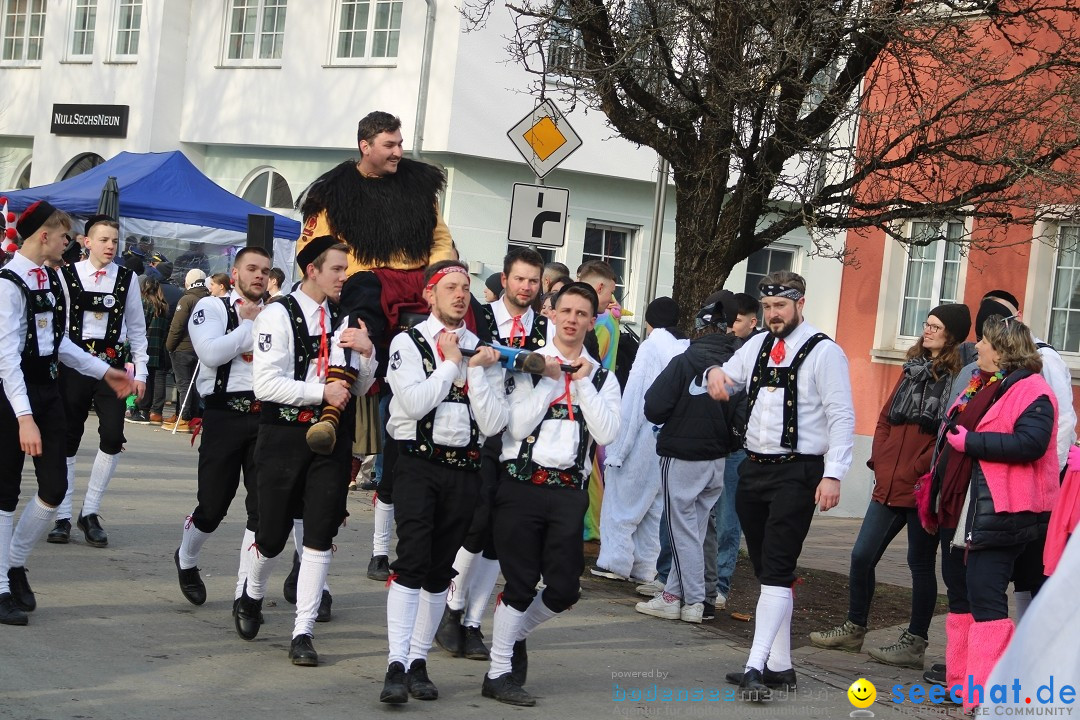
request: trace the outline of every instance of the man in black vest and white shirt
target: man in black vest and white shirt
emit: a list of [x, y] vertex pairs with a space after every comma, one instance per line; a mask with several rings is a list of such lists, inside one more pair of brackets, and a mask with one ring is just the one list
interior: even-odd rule
[[707, 369], [708, 391], [712, 398], [726, 402], [737, 387], [747, 389], [746, 459], [741, 466], [736, 506], [755, 573], [761, 584], [753, 645], [744, 672], [727, 674], [728, 682], [738, 682], [743, 700], [760, 701], [770, 698], [772, 689], [794, 690], [796, 682], [790, 654], [790, 633], [796, 565], [816, 507], [824, 512], [838, 504], [841, 481], [851, 465], [854, 430], [854, 412], [846, 357], [838, 345], [803, 320], [805, 280], [795, 273], [778, 270], [759, 282], [764, 323], [769, 331], [752, 337], [723, 366]]
[[[86, 222], [85, 230], [88, 259], [63, 268], [61, 275], [68, 297], [68, 334], [73, 342], [113, 367], [122, 370], [129, 361], [133, 363], [136, 392], [140, 400], [145, 389], [148, 356], [145, 319], [138, 278], [132, 271], [113, 262], [118, 250], [118, 223], [107, 215], [94, 215]], [[70, 370], [61, 369], [60, 381], [68, 424], [67, 457], [67, 493], [58, 511], [56, 524], [47, 541], [64, 544], [69, 540], [75, 484], [76, 454], [80, 445], [89, 411], [93, 404], [99, 427], [99, 448], [91, 470], [87, 489], [77, 523], [87, 543], [94, 547], [107, 547], [108, 536], [101, 526], [99, 512], [103, 496], [115, 472], [124, 442], [124, 420], [126, 404], [123, 398], [118, 398], [108, 385]]]

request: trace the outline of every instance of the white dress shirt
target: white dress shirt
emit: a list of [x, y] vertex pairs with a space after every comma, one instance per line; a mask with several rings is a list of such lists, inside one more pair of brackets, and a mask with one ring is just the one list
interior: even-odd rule
[[[446, 330], [441, 321], [432, 314], [416, 327], [430, 347], [435, 359], [435, 366], [429, 377], [425, 371], [423, 358], [413, 339], [405, 332], [399, 333], [390, 344], [387, 380], [393, 392], [389, 408], [388, 434], [396, 440], [416, 440], [416, 424], [435, 409], [431, 439], [436, 444], [451, 447], [466, 447], [470, 439], [470, 409], [481, 435], [480, 441], [501, 432], [506, 425], [508, 413], [501, 367], [498, 363], [486, 368], [468, 366], [469, 358], [463, 358], [459, 364], [438, 358], [437, 337], [442, 332], [454, 332], [458, 337], [459, 346], [466, 349], [476, 349], [479, 339], [463, 325], [456, 330]], [[454, 382], [467, 384], [468, 406], [459, 402], [444, 402]]]
[[[783, 423], [783, 411], [786, 393], [780, 388], [773, 392], [761, 386], [748, 423], [745, 445], [748, 451], [761, 454], [795, 453], [825, 456], [824, 476], [842, 480], [851, 465], [854, 436], [854, 413], [847, 358], [836, 342], [824, 341], [811, 351], [797, 371], [798, 398], [796, 407], [798, 427], [797, 447], [790, 449], [780, 445]], [[749, 390], [751, 377], [763, 344], [770, 334], [765, 331], [750, 338], [722, 367], [734, 384]], [[803, 344], [819, 331], [804, 320], [784, 339], [786, 352], [784, 360], [777, 365], [770, 359], [767, 367], [788, 367]]]
[[[25, 294], [10, 281], [0, 281], [0, 379], [6, 396], [17, 416], [32, 414], [21, 366], [21, 355], [25, 347], [27, 327]], [[85, 375], [99, 379], [104, 376], [110, 366], [77, 346], [68, 338], [65, 332], [56, 348], [60, 362]], [[39, 289], [38, 273], [33, 269], [45, 270], [17, 251], [5, 267], [21, 278], [31, 290]], [[40, 358], [53, 355], [53, 312], [36, 313], [38, 350]], [[40, 328], [42, 321], [46, 323], [45, 329]]]
[[[126, 341], [130, 342], [131, 360], [135, 366], [135, 379], [145, 383], [148, 373], [147, 364], [148, 360], [146, 326], [138, 277], [132, 273], [124, 308], [118, 342], [122, 343]], [[113, 294], [118, 275], [118, 266], [111, 262], [103, 267], [104, 275], [95, 275], [98, 271], [89, 260], [83, 260], [71, 266], [86, 292]], [[107, 323], [106, 314], [93, 311], [83, 311], [82, 340], [105, 339]], [[67, 287], [65, 277], [60, 273], [61, 282], [67, 294], [67, 309], [71, 313], [71, 288]]]
[[[532, 376], [515, 373], [513, 385], [508, 394], [510, 416], [500, 458], [503, 463], [518, 457], [522, 442], [540, 426], [533, 446], [532, 461], [543, 467], [563, 470], [573, 468], [578, 457], [580, 435], [578, 423], [569, 419], [543, 419], [552, 403], [568, 404], [565, 398], [566, 387], [564, 378], [541, 377], [534, 387]], [[579, 407], [593, 441], [599, 445], [607, 445], [614, 441], [620, 430], [620, 388], [614, 373], [609, 371], [600, 392], [594, 388], [592, 379], [601, 365], [582, 348], [580, 355], [593, 365], [589, 376], [570, 383], [570, 403]], [[535, 352], [548, 356], [560, 358], [559, 352], [553, 342]], [[589, 473], [587, 458], [583, 476]]]
[[[1069, 450], [1076, 438], [1075, 430], [1077, 418], [1073, 405], [1072, 379], [1070, 371], [1056, 350], [1049, 347], [1038, 348], [1043, 364], [1041, 374], [1053, 390], [1058, 406], [1058, 418], [1056, 437], [1056, 447], [1060, 468], [1064, 467], [1068, 458]], [[1035, 338], [1037, 344], [1046, 342]]]
[[[188, 321], [189, 336], [199, 360], [199, 367], [196, 384], [199, 394], [204, 397], [213, 394], [218, 369], [227, 363], [231, 363], [225, 392], [244, 392], [253, 390], [253, 373], [254, 321], [240, 318], [238, 326], [231, 331], [227, 331], [228, 315], [222, 298], [204, 297], [196, 304]], [[234, 307], [238, 301], [248, 302], [234, 288], [227, 297], [230, 306]]]
[[[500, 338], [510, 339], [513, 327], [514, 316], [507, 307], [503, 298], [499, 298], [489, 304], [497, 324], [498, 336], [494, 341], [501, 342]], [[519, 316], [524, 330], [524, 336], [527, 340], [532, 332], [536, 315], [531, 307]], [[547, 325], [547, 336], [544, 341], [544, 345], [550, 344], [554, 326], [550, 321]]]
[[[317, 358], [311, 358], [303, 380], [295, 380], [293, 331], [288, 310], [281, 301], [267, 305], [254, 321], [253, 376], [253, 389], [258, 400], [297, 407], [322, 405], [325, 378], [319, 375]], [[327, 302], [317, 303], [299, 288], [291, 294], [299, 303], [306, 325], [306, 334], [314, 335], [320, 334], [320, 308], [327, 330], [331, 365], [342, 366], [346, 365], [344, 351], [338, 344], [342, 332], [347, 326], [348, 316], [342, 317], [336, 330], [330, 326], [330, 312]], [[373, 382], [376, 363], [374, 351], [368, 358], [352, 351], [350, 364], [360, 372], [352, 388], [354, 395], [365, 394]], [[209, 299], [221, 304], [219, 298], [205, 298], [199, 304]]]

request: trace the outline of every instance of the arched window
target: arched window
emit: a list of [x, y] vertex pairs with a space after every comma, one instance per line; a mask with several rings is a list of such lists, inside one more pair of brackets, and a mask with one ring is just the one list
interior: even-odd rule
[[76, 176], [106, 162], [104, 158], [94, 153], [86, 153], [75, 157], [70, 163], [65, 171], [61, 175], [60, 180], [65, 180]]
[[32, 158], [27, 158], [21, 167], [15, 174], [15, 179], [13, 185], [15, 190], [22, 190], [30, 187], [30, 182], [32, 163]]
[[286, 208], [291, 209], [293, 205], [293, 198], [290, 187], [284, 177], [271, 168], [262, 168], [254, 173], [248, 181], [241, 194], [243, 199], [254, 204], [267, 208]]

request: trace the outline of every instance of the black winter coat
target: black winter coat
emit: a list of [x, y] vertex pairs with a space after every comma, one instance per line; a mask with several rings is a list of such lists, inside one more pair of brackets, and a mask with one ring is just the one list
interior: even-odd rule
[[662, 426], [657, 437], [657, 455], [693, 461], [714, 460], [725, 456], [740, 446], [732, 436], [731, 428], [744, 423], [737, 416], [740, 407], [745, 414], [745, 398], [734, 397], [727, 403], [717, 402], [709, 396], [703, 384], [698, 384], [705, 369], [725, 363], [743, 343], [733, 335], [717, 333], [692, 341], [685, 353], [675, 357], [658, 377], [646, 393], [644, 411], [646, 419], [653, 424]]

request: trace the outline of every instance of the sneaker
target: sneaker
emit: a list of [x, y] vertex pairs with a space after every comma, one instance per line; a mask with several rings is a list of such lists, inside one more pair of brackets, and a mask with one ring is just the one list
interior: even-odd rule
[[680, 611], [680, 619], [685, 622], [699, 624], [702, 622], [704, 614], [704, 603], [696, 603], [692, 604], [687, 604], [683, 605]]
[[653, 579], [636, 587], [636, 592], [641, 595], [648, 597], [654, 597], [658, 594], [664, 591], [665, 584], [656, 579]]
[[860, 652], [867, 628], [856, 624], [848, 620], [841, 625], [826, 631], [810, 633], [809, 637], [812, 645], [822, 648], [835, 649], [851, 652]]
[[150, 424], [150, 420], [148, 414], [136, 408], [131, 411], [125, 419], [126, 422], [130, 422], [134, 424]]
[[174, 422], [163, 422], [161, 429], [168, 432], [173, 432], [173, 429], [177, 433], [187, 434], [191, 432], [190, 425], [190, 421], [179, 419]]
[[148, 421], [150, 425], [157, 425], [159, 426], [163, 424], [163, 416], [159, 413], [150, 412], [148, 415]]
[[923, 673], [923, 680], [929, 684], [938, 685], [942, 687], [947, 687], [946, 682], [946, 665], [943, 663], [934, 663], [930, 669]]
[[703, 610], [701, 618], [702, 621], [707, 621], [714, 620], [716, 616], [715, 611], [715, 605], [711, 603], [705, 602], [703, 605]]
[[719, 592], [715, 600], [715, 610], [722, 610], [726, 609], [727, 596]]
[[681, 599], [666, 592], [661, 592], [647, 602], [640, 602], [635, 605], [635, 610], [640, 613], [665, 619], [678, 620], [681, 616]]
[[873, 660], [887, 665], [910, 668], [920, 670], [924, 668], [924, 659], [927, 641], [904, 630], [898, 641], [890, 646], [869, 649], [868, 654]]
[[368, 578], [379, 581], [384, 581], [388, 580], [391, 574], [387, 555], [376, 555], [370, 559], [366, 574]]
[[612, 571], [606, 569], [599, 566], [593, 566], [589, 568], [590, 572], [593, 576], [614, 580], [623, 581], [627, 580], [628, 578]]

